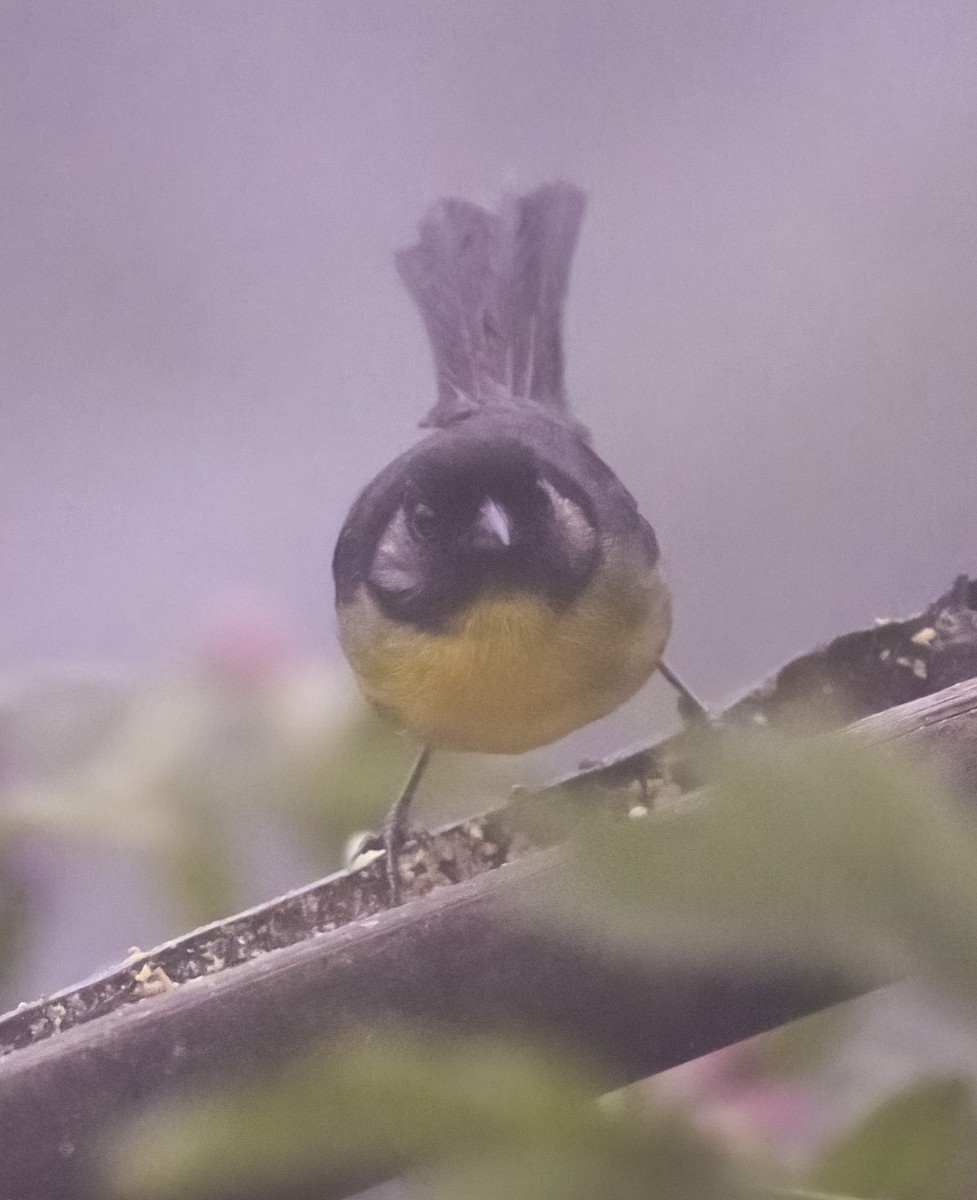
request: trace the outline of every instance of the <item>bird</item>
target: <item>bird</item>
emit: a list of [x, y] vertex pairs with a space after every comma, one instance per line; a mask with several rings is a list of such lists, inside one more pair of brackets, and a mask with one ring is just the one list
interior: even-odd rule
[[394, 903], [400, 899], [396, 856], [406, 837], [408, 809], [433, 748], [514, 755], [545, 745], [610, 713], [635, 694], [657, 669], [675, 686], [690, 712], [703, 713], [703, 706], [661, 659], [671, 630], [671, 600], [656, 534], [619, 478], [592, 448], [590, 433], [571, 413], [565, 390], [562, 318], [572, 259], [587, 200], [581, 189], [556, 181], [504, 198], [495, 212], [460, 197], [439, 199], [422, 216], [416, 243], [395, 253], [396, 272], [419, 310], [433, 353], [438, 398], [420, 426], [430, 431], [378, 474], [356, 498], [338, 537], [333, 562], [339, 640], [363, 694], [377, 711], [419, 742], [422, 750], [385, 823], [382, 841]]

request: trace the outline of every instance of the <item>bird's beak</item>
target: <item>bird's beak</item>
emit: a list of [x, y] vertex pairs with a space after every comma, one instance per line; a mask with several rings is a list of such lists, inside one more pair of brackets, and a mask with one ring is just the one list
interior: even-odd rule
[[485, 500], [480, 509], [474, 528], [480, 542], [486, 540], [491, 544], [500, 544], [504, 547], [508, 547], [511, 542], [511, 535], [510, 518], [506, 511], [490, 498]]

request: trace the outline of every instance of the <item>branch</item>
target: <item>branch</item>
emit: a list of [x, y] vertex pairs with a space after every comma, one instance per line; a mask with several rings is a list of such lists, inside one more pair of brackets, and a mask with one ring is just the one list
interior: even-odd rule
[[[852, 981], [786, 972], [780, 977], [722, 966], [678, 967], [670, 957], [643, 969], [525, 928], [513, 916], [512, 894], [552, 870], [560, 851], [526, 846], [501, 810], [439, 831], [419, 844], [401, 864], [416, 900], [385, 912], [382, 862], [341, 874], [175, 940], [84, 985], [22, 1008], [0, 1020], [0, 1196], [87, 1197], [84, 1156], [114, 1120], [188, 1083], [235, 1073], [299, 1050], [312, 1039], [392, 1013], [480, 1028], [501, 1022], [553, 1032], [600, 1055], [618, 1084], [635, 1080], [853, 996]], [[971, 798], [977, 796], [977, 681], [926, 693], [977, 673], [977, 587], [964, 579], [917, 618], [850, 634], [794, 662], [727, 711], [725, 721], [825, 728], [903, 700], [911, 701], [849, 727], [879, 745], [898, 744], [951, 767]], [[561, 786], [619, 785], [641, 773], [681, 779], [694, 730], [611, 762], [589, 766]], [[317, 1194], [348, 1195], [349, 1180]]]

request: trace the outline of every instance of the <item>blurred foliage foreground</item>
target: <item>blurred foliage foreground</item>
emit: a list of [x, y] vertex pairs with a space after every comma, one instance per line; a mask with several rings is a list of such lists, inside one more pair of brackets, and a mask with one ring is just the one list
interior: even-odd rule
[[[600, 1068], [573, 1046], [553, 1045], [523, 1030], [489, 1029], [467, 1037], [434, 1026], [354, 1029], [278, 1068], [151, 1111], [112, 1132], [97, 1154], [105, 1197], [129, 1198], [316, 1195], [319, 1181], [405, 1175], [413, 1196], [450, 1200], [682, 1197], [971, 1197], [977, 1194], [977, 1112], [966, 1080], [926, 1079], [886, 1102], [832, 1145], [809, 1144], [799, 1159], [777, 1144], [710, 1128], [693, 1105], [654, 1083], [593, 1099], [602, 1089]], [[712, 785], [711, 803], [683, 817], [614, 821], [585, 808], [552, 816], [570, 831], [562, 876], [520, 912], [564, 937], [589, 939], [631, 958], [667, 952], [682, 961], [730, 961], [843, 970], [866, 984], [910, 973], [952, 998], [969, 1020], [977, 1019], [977, 842], [971, 826], [931, 776], [845, 740], [788, 743], [769, 737], [728, 744], [704, 768]], [[322, 730], [343, 725], [326, 690], [284, 676], [260, 683], [207, 679], [135, 693], [118, 681], [77, 681], [85, 702], [71, 704], [71, 721], [38, 690], [9, 690], [1, 711], [5, 799], [0, 844], [5, 864], [4, 955], [12, 956], [30, 898], [15, 882], [20, 841], [42, 835], [124, 838], [157, 861], [188, 912], [206, 918], [235, 896], [228, 845], [244, 799], [287, 797], [297, 828], [316, 828], [325, 846], [374, 821], [409, 751], [360, 723], [326, 746]], [[780, 1062], [765, 1075], [790, 1077], [792, 1054], [816, 1025], [822, 1043], [836, 1036], [824, 1015], [774, 1035]], [[328, 808], [321, 797], [334, 795], [350, 803]]]

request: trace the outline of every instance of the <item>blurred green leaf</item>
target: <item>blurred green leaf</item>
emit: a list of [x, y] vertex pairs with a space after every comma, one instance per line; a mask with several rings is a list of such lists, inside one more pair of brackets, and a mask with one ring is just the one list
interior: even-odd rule
[[888, 1100], [827, 1154], [810, 1179], [813, 1187], [833, 1192], [847, 1192], [871, 1200], [971, 1200], [977, 1180], [977, 1115], [969, 1085], [959, 1078], [919, 1083]]
[[819, 1190], [815, 1191], [806, 1189], [789, 1188], [787, 1189], [775, 1189], [771, 1194], [786, 1200], [864, 1200], [864, 1198], [848, 1194], [844, 1194]]
[[715, 1169], [715, 1164], [705, 1165], [691, 1147], [673, 1139], [648, 1132], [644, 1154], [628, 1153], [609, 1143], [596, 1146], [577, 1144], [564, 1147], [504, 1147], [493, 1155], [478, 1155], [464, 1162], [447, 1161], [420, 1175], [424, 1200], [512, 1200], [722, 1200], [743, 1200], [763, 1193], [736, 1186]]
[[432, 1195], [453, 1198], [498, 1196], [501, 1185], [507, 1200], [586, 1197], [732, 1200], [746, 1194], [728, 1175], [718, 1153], [674, 1119], [617, 1107], [607, 1110], [592, 1101], [599, 1086], [591, 1073], [564, 1056], [496, 1038], [381, 1031], [353, 1036], [314, 1052], [270, 1076], [160, 1113], [113, 1138], [106, 1171], [112, 1195], [134, 1200], [233, 1194], [238, 1190], [310, 1183], [329, 1176], [378, 1178], [408, 1169], [420, 1175]]
[[6, 855], [0, 855], [0, 984], [5, 983], [11, 971], [18, 963], [21, 955], [27, 947], [28, 935], [31, 913], [31, 900], [27, 889], [16, 882], [16, 875], [5, 860]]
[[791, 743], [769, 737], [726, 746], [721, 769], [700, 809], [678, 816], [624, 821], [587, 817], [571, 843], [560, 886], [534, 891], [526, 907], [574, 936], [585, 934], [630, 953], [665, 948], [685, 957], [761, 955], [811, 966], [830, 965], [872, 982], [912, 968], [953, 987], [973, 1005], [977, 1002], [977, 847], [972, 830], [934, 781], [918, 769], [843, 738]]
[[327, 851], [337, 851], [354, 831], [378, 828], [416, 754], [416, 748], [402, 737], [398, 737], [373, 714], [358, 707], [356, 714], [337, 727], [323, 729], [318, 737], [310, 740], [294, 770], [292, 813], [306, 834], [312, 837]]
[[769, 1078], [788, 1078], [808, 1074], [835, 1051], [853, 1023], [854, 1013], [850, 1005], [837, 1005], [792, 1022], [758, 1036], [750, 1043], [754, 1048], [753, 1063], [757, 1072]]
[[170, 836], [160, 844], [156, 858], [167, 882], [176, 907], [191, 924], [203, 924], [232, 912], [237, 908], [240, 894], [232, 866], [233, 857], [229, 845], [229, 830], [214, 806], [206, 803], [206, 798], [195, 796], [179, 805], [173, 795], [170, 799], [171, 813]]

